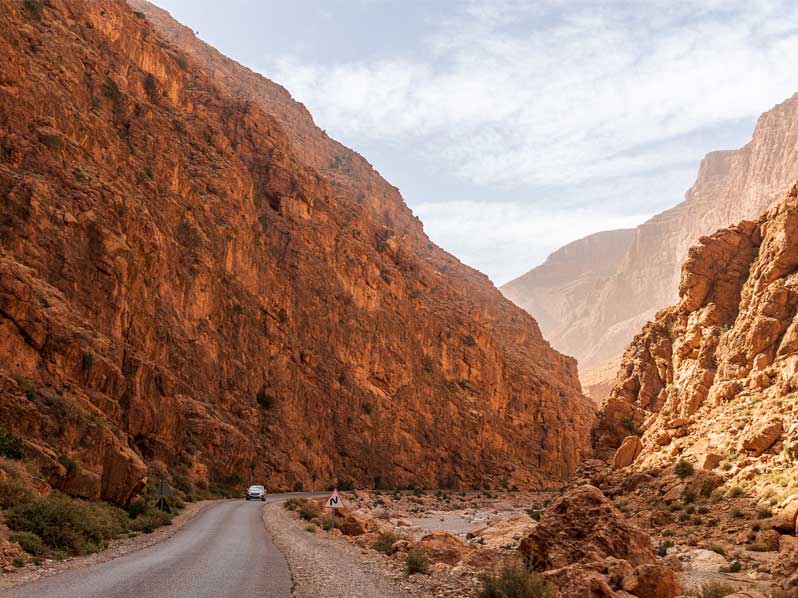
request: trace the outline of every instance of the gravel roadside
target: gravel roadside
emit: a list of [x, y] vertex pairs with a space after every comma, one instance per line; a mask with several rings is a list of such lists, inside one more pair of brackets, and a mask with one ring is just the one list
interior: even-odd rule
[[408, 598], [465, 596], [471, 593], [463, 591], [463, 586], [452, 579], [444, 572], [433, 570], [431, 575], [419, 575], [409, 576], [404, 573], [400, 564], [377, 552], [364, 549], [319, 529], [314, 534], [305, 530], [306, 522], [302, 521], [292, 512], [285, 510], [280, 503], [266, 505], [263, 514], [263, 521], [275, 544], [288, 561], [294, 585], [293, 598], [318, 598], [322, 596], [336, 596], [342, 598]]
[[9, 589], [46, 577], [54, 575], [67, 571], [99, 564], [138, 550], [154, 545], [171, 537], [184, 525], [200, 512], [205, 507], [219, 501], [213, 500], [208, 500], [188, 504], [172, 521], [171, 525], [162, 527], [149, 534], [141, 534], [112, 541], [107, 549], [90, 555], [73, 557], [60, 561], [47, 559], [39, 566], [29, 565], [9, 574], [5, 574], [0, 577], [0, 591]]

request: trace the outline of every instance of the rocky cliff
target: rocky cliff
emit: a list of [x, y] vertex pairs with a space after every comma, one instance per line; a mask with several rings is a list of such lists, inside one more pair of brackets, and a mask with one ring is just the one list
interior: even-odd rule
[[[488, 280], [432, 244], [397, 192], [360, 157], [327, 138], [286, 91], [200, 45], [201, 52], [174, 45], [153, 29], [146, 12], [112, 0], [28, 2], [1, 0], [0, 17], [0, 309], [0, 426], [24, 439], [26, 451], [53, 486], [81, 496], [126, 502], [142, 483], [148, 462], [158, 461], [196, 478], [220, 480], [232, 475], [264, 481], [272, 488], [317, 488], [342, 481], [371, 486], [552, 486], [569, 477], [587, 447], [592, 408], [580, 392], [575, 361], [552, 350], [531, 317], [504, 299]], [[203, 52], [227, 66], [216, 69]]]
[[[577, 357], [581, 366], [591, 366], [621, 354], [631, 339], [656, 312], [676, 300], [681, 264], [687, 256], [687, 250], [699, 237], [741, 220], [755, 218], [777, 202], [798, 175], [798, 94], [759, 117], [751, 142], [741, 149], [709, 153], [702, 162], [696, 182], [688, 191], [682, 203], [656, 216], [633, 231], [621, 258], [602, 244], [596, 253], [600, 263], [593, 266], [601, 274], [589, 305], [585, 309], [582, 302], [582, 272], [566, 266], [555, 288], [551, 289], [546, 280], [557, 277], [544, 265], [503, 287], [505, 294], [534, 315], [545, 314], [541, 321], [544, 332], [557, 349]], [[590, 236], [576, 245], [589, 241]]]
[[783, 494], [785, 487], [794, 486], [793, 464], [798, 456], [798, 323], [798, 190], [794, 187], [787, 198], [754, 222], [746, 221], [703, 238], [690, 250], [679, 283], [680, 303], [660, 311], [654, 321], [646, 325], [624, 354], [616, 384], [602, 407], [593, 435], [598, 450], [613, 450], [624, 442], [616, 455], [614, 466], [657, 467], [683, 459], [701, 469], [722, 471], [725, 477], [736, 477]]

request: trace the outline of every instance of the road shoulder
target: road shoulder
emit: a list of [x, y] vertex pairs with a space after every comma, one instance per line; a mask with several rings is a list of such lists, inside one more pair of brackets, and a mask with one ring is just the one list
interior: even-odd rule
[[172, 521], [171, 525], [162, 527], [149, 534], [139, 534], [135, 536], [121, 538], [113, 541], [107, 549], [90, 555], [71, 557], [61, 561], [46, 559], [40, 566], [28, 565], [13, 572], [5, 574], [0, 577], [0, 591], [8, 590], [47, 577], [70, 571], [103, 563], [136, 551], [162, 542], [173, 536], [180, 528], [191, 520], [206, 507], [220, 501], [218, 500], [207, 500], [188, 504]]

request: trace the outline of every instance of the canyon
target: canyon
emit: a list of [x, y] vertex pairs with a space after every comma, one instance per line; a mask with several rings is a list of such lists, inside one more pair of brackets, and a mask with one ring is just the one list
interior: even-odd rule
[[125, 504], [141, 489], [153, 463], [206, 482], [264, 481], [270, 489], [318, 489], [338, 484], [364, 487], [545, 488], [562, 485], [588, 451], [594, 408], [581, 393], [575, 360], [552, 349], [532, 317], [504, 298], [488, 279], [433, 244], [397, 192], [360, 156], [327, 137], [285, 89], [227, 59], [150, 4], [108, 1], [1, 2], [0, 8], [0, 196], [0, 428], [23, 441], [23, 450], [50, 486], [76, 496]]

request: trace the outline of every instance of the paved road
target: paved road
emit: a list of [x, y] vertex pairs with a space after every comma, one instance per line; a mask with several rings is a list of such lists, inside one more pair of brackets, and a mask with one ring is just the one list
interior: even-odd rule
[[[18, 598], [249, 598], [290, 598], [292, 584], [287, 563], [282, 555], [274, 546], [262, 523], [262, 501], [229, 500], [206, 507], [173, 536], [163, 542], [95, 566], [69, 571], [10, 590], [0, 595]], [[268, 502], [280, 499], [272, 496]]]

